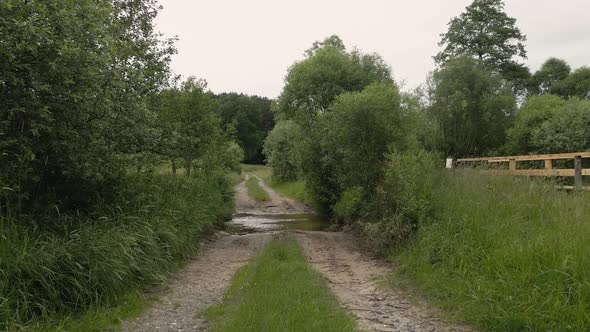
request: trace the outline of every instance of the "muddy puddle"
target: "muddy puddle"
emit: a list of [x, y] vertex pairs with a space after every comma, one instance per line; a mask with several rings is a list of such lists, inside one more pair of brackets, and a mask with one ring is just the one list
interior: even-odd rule
[[236, 214], [231, 221], [225, 223], [227, 233], [235, 234], [241, 234], [270, 231], [291, 230], [316, 231], [320, 231], [327, 230], [330, 225], [330, 223], [314, 214]]

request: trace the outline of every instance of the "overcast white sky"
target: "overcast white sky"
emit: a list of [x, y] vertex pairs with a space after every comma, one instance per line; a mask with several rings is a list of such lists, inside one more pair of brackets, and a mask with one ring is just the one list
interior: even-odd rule
[[[418, 86], [434, 67], [432, 56], [438, 52], [439, 34], [446, 31], [446, 25], [451, 18], [460, 14], [471, 1], [463, 0], [287, 0], [159, 0], [164, 7], [157, 20], [158, 29], [167, 36], [178, 36], [178, 55], [174, 56], [172, 66], [175, 73], [185, 76], [193, 75], [207, 80], [213, 92], [241, 92], [274, 98], [280, 94], [288, 67], [301, 58], [303, 53], [315, 41], [337, 33], [349, 48], [356, 46], [365, 52], [378, 52], [392, 67], [396, 80], [406, 80], [408, 89]], [[549, 56], [564, 58], [574, 68], [590, 64], [590, 0], [505, 0], [507, 13], [517, 19], [517, 25], [527, 37], [528, 64], [534, 72]]]

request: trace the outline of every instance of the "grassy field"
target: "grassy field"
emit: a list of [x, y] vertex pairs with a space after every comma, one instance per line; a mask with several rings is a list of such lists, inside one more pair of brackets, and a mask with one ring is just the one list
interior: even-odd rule
[[443, 177], [442, 182], [434, 188], [436, 217], [420, 227], [416, 239], [405, 248], [391, 256], [399, 267], [400, 277], [416, 287], [459, 319], [473, 322], [484, 330], [497, 331], [590, 331], [590, 220], [590, 196], [586, 193], [574, 193], [558, 192], [551, 186], [526, 179], [510, 177], [487, 177], [467, 172], [459, 172]]
[[76, 216], [58, 215], [52, 223], [28, 217], [0, 218], [0, 330], [15, 330], [19, 325], [38, 326], [40, 330], [51, 330], [63, 326], [75, 326], [64, 330], [76, 330], [75, 325], [84, 327], [84, 320], [92, 321], [94, 325], [104, 325], [140, 311], [142, 304], [138, 302], [137, 293], [144, 285], [161, 281], [185, 259], [194, 253], [201, 238], [215, 229], [222, 220], [230, 217], [233, 206], [233, 196], [228, 178], [221, 175], [194, 174], [190, 177], [162, 175], [150, 177], [130, 177], [126, 197], [131, 198], [112, 212], [107, 209], [99, 215], [86, 215]]
[[356, 331], [356, 323], [350, 315], [339, 307], [320, 275], [309, 267], [302, 250], [295, 241], [288, 239], [275, 239], [255, 258], [238, 272], [225, 296], [222, 304], [209, 308], [204, 315], [210, 320], [212, 331]]

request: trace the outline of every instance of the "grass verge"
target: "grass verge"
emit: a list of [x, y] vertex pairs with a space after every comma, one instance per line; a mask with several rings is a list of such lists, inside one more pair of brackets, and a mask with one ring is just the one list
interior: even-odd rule
[[474, 323], [484, 330], [497, 331], [590, 331], [590, 196], [586, 193], [557, 192], [549, 185], [515, 177], [488, 177], [468, 172], [458, 172], [445, 175], [435, 188], [433, 195], [434, 217], [420, 226], [416, 239], [405, 248], [392, 256], [400, 268], [400, 276], [416, 286], [442, 307], [453, 313], [456, 318]]
[[138, 306], [136, 302], [125, 310], [117, 312], [116, 306], [129, 303], [128, 294], [140, 291], [143, 286], [163, 280], [169, 272], [178, 267], [179, 263], [193, 254], [199, 241], [217, 227], [220, 221], [232, 215], [233, 195], [228, 177], [224, 174], [195, 174], [189, 177], [182, 176], [156, 175], [149, 177], [131, 177], [121, 206], [105, 208], [101, 215], [57, 215], [51, 217], [51, 222], [37, 220], [32, 216], [0, 217], [0, 329], [15, 330], [21, 325], [45, 326], [47, 330], [65, 324], [76, 324], [75, 320], [85, 321], [91, 314], [99, 321], [118, 320], [123, 316], [135, 312]]
[[223, 303], [209, 308], [205, 314], [211, 323], [212, 331], [356, 331], [356, 323], [349, 314], [340, 308], [319, 274], [310, 268], [301, 249], [295, 241], [288, 239], [275, 239], [252, 261], [238, 272], [225, 296]]
[[257, 201], [266, 201], [270, 200], [270, 197], [268, 193], [260, 186], [258, 178], [254, 177], [255, 176], [250, 176], [248, 180], [246, 182], [246, 186], [248, 190], [248, 195], [252, 198]]

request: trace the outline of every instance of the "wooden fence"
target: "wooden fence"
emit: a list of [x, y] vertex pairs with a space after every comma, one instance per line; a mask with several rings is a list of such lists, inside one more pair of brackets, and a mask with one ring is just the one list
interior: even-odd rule
[[[582, 158], [590, 158], [590, 152], [579, 152], [575, 153], [550, 154], [538, 155], [504, 156], [496, 157], [470, 158], [461, 158], [453, 162], [447, 161], [447, 168], [458, 167], [463, 167], [467, 165], [482, 164], [496, 164], [495, 169], [483, 169], [482, 172], [498, 175], [505, 174], [519, 176], [565, 177], [575, 177], [574, 186], [564, 187], [570, 189], [588, 189], [583, 187], [583, 176], [590, 176], [590, 169], [584, 169], [582, 163]], [[519, 169], [518, 163], [524, 161], [544, 161], [544, 169]], [[574, 159], [574, 168], [570, 169], [554, 168], [553, 161], [558, 160], [570, 160]], [[508, 163], [508, 169], [501, 169], [501, 163]], [[530, 165], [525, 165], [525, 167], [530, 167]]]

